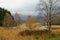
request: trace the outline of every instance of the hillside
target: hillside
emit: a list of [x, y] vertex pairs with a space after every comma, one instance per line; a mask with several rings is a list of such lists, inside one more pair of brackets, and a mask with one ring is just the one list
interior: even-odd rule
[[4, 18], [4, 17], [6, 14], [7, 12], [11, 17], [13, 19], [14, 19], [10, 12], [11, 11], [9, 11], [5, 9], [0, 7], [0, 26], [3, 26]]

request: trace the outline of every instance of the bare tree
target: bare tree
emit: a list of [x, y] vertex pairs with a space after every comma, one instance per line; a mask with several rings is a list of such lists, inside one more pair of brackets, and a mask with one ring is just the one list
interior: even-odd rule
[[17, 24], [18, 25], [22, 23], [22, 21], [20, 16], [16, 11], [15, 16], [15, 20]]
[[52, 19], [53, 15], [52, 15], [54, 12], [55, 8], [57, 8], [57, 6], [60, 6], [59, 4], [60, 0], [51, 0], [43, 1], [45, 0], [40, 0], [40, 4], [39, 2], [37, 10], [41, 13], [41, 10], [43, 14], [43, 12], [47, 14], [47, 23], [49, 30], [50, 31], [51, 31], [51, 27]]
[[30, 29], [34, 28], [32, 26], [35, 21], [33, 17], [29, 15], [27, 18], [26, 22], [26, 26]]

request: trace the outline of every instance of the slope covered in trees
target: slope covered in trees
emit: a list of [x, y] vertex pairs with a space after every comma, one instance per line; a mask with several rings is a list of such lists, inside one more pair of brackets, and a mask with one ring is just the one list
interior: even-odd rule
[[9, 11], [5, 9], [0, 7], [0, 26], [3, 26], [4, 17], [7, 12], [12, 18], [13, 18], [10, 12], [11, 11]]

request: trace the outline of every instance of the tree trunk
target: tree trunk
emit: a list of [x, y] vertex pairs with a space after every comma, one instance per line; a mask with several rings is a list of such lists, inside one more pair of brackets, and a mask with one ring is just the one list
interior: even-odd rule
[[52, 7], [52, 0], [49, 0], [50, 5], [50, 9], [49, 7], [50, 11], [48, 15], [48, 23], [49, 31], [51, 31], [51, 19]]

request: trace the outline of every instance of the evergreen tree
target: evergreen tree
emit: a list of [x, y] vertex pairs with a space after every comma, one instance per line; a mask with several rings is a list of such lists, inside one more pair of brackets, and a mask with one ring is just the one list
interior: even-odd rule
[[11, 11], [9, 11], [5, 9], [0, 7], [0, 26], [3, 26], [4, 17], [6, 13], [10, 13], [8, 14], [13, 18], [10, 12]]

